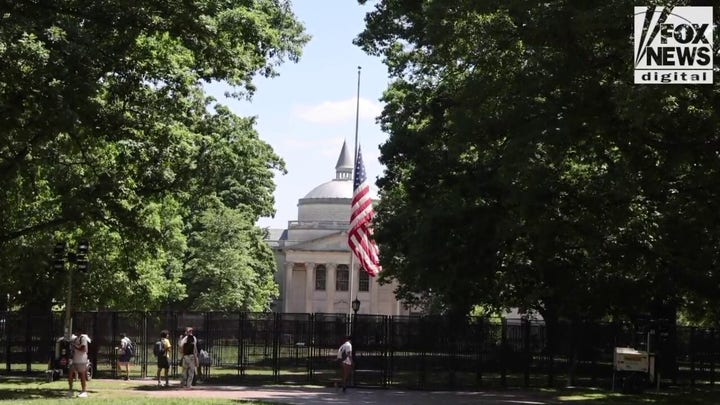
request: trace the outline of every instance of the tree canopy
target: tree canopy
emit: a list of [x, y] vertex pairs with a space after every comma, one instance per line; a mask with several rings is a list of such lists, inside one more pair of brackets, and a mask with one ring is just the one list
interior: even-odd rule
[[255, 75], [276, 76], [276, 66], [286, 61], [297, 61], [308, 38], [286, 0], [257, 0], [129, 1], [91, 1], [10, 2], [0, 6], [0, 120], [0, 258], [4, 276], [0, 283], [0, 292], [13, 306], [45, 308], [62, 301], [64, 275], [50, 269], [54, 241], [70, 240], [72, 251], [81, 238], [91, 241], [91, 270], [78, 285], [77, 302], [80, 308], [150, 309], [182, 304], [185, 308], [242, 309], [265, 310], [278, 291], [271, 279], [275, 264], [255, 223], [259, 216], [273, 215], [273, 170], [284, 171], [284, 163], [254, 130], [254, 118], [237, 117], [204, 93], [203, 83], [222, 80], [235, 88], [237, 97], [250, 98], [255, 90], [252, 80]]
[[381, 249], [384, 281], [399, 280], [398, 296], [413, 304], [429, 299], [439, 310], [467, 314], [475, 304], [497, 308], [517, 307], [541, 312], [547, 319], [626, 318], [643, 315], [672, 317], [677, 308], [698, 319], [716, 320], [720, 282], [720, 220], [720, 141], [718, 85], [633, 85], [632, 2], [622, 0], [577, 2], [559, 1], [380, 1], [366, 17], [367, 27], [355, 40], [366, 52], [383, 57], [393, 79], [383, 98], [387, 104], [379, 120], [390, 138], [381, 147], [381, 161], [388, 169], [378, 181], [380, 196], [375, 235]]

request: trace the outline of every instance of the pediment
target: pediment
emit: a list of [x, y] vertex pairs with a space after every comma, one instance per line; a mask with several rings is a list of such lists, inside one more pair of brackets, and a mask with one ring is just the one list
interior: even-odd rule
[[306, 240], [288, 247], [287, 245], [286, 250], [291, 251], [349, 251], [347, 232], [341, 231], [314, 239]]

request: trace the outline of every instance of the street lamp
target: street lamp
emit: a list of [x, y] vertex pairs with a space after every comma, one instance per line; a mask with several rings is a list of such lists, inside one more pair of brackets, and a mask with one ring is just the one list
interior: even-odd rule
[[65, 263], [71, 263], [75, 265], [75, 270], [79, 272], [86, 273], [90, 270], [90, 263], [88, 259], [90, 246], [87, 240], [81, 240], [78, 244], [76, 251], [68, 251], [68, 243], [65, 241], [57, 241], [54, 247], [54, 253], [52, 267], [54, 270], [59, 272], [66, 271], [67, 283], [67, 294], [65, 306], [65, 324], [64, 329], [65, 339], [69, 341], [72, 333], [72, 307], [71, 303], [72, 297], [72, 281], [73, 271], [72, 267], [66, 269]]
[[351, 335], [354, 339], [355, 332], [355, 328], [357, 313], [359, 309], [361, 304], [360, 300], [356, 297], [351, 303], [352, 308], [353, 312], [352, 328], [351, 333]]
[[359, 309], [361, 304], [360, 300], [356, 297], [351, 303], [353, 313], [352, 328], [351, 339], [353, 347], [352, 350], [352, 363], [353, 365], [351, 375], [351, 385], [355, 386], [354, 385], [355, 362], [357, 346], [355, 336], [355, 330], [357, 319], [357, 313]]

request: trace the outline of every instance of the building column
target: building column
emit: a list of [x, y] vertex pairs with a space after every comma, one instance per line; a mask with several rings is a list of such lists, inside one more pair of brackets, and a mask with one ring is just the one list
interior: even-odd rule
[[335, 313], [335, 291], [336, 275], [337, 263], [329, 263], [326, 265], [327, 273], [327, 278], [326, 292], [327, 296], [326, 311], [328, 313]]
[[305, 287], [306, 289], [305, 293], [306, 298], [304, 307], [306, 313], [313, 313], [314, 289], [314, 271], [315, 263], [305, 262], [306, 283]]
[[293, 275], [294, 262], [287, 262], [285, 265], [285, 282], [283, 294], [283, 312], [287, 313], [290, 312], [290, 302], [292, 283], [292, 273]]

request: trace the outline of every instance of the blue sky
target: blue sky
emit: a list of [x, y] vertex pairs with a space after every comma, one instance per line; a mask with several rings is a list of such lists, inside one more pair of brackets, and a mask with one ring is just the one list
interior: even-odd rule
[[349, 148], [353, 148], [355, 133], [355, 115], [357, 88], [357, 67], [362, 66], [360, 90], [359, 139], [368, 178], [373, 181], [382, 173], [382, 167], [378, 161], [379, 154], [378, 147], [387, 137], [375, 122], [382, 109], [379, 99], [389, 83], [387, 71], [380, 58], [367, 55], [359, 48], [352, 44], [352, 40], [364, 29], [364, 14], [372, 10], [374, 1], [362, 6], [354, 0], [293, 0], [293, 10], [312, 38], [303, 51], [303, 55], [298, 63], [286, 63], [278, 68], [280, 76], [270, 79], [258, 78], [256, 82], [257, 90], [251, 101], [227, 100], [222, 95], [229, 89], [219, 84], [208, 87], [208, 92], [241, 116], [256, 116], [259, 135], [285, 160], [288, 174], [275, 176], [276, 214], [274, 218], [262, 218], [257, 224], [263, 227], [286, 228], [288, 220], [297, 220], [297, 201], [316, 186], [335, 177], [335, 166], [343, 141], [347, 140]]

